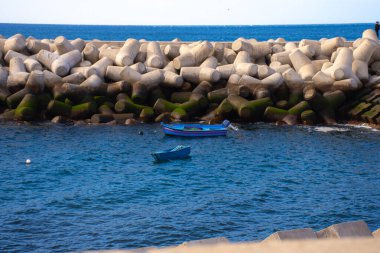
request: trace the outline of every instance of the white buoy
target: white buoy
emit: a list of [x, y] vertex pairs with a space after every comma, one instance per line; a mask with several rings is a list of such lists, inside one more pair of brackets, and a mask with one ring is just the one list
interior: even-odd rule
[[30, 158], [29, 160], [28, 158], [26, 161], [26, 164], [30, 164], [31, 162]]

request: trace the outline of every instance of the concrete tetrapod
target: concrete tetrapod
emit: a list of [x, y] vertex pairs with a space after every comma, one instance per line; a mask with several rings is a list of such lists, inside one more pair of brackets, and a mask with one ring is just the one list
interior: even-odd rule
[[264, 114], [264, 118], [267, 120], [274, 122], [282, 121], [288, 114], [288, 111], [283, 109], [276, 108], [271, 106], [268, 106], [265, 111]]
[[91, 123], [95, 124], [106, 123], [110, 122], [114, 120], [114, 118], [112, 114], [111, 115], [109, 114], [93, 114], [91, 117]]
[[224, 99], [218, 106], [218, 107], [207, 114], [200, 119], [202, 120], [206, 120], [211, 121], [216, 120], [220, 120], [231, 117], [230, 116], [233, 111], [233, 107], [228, 101], [228, 99]]
[[212, 82], [216, 82], [220, 80], [220, 73], [216, 70], [211, 68], [191, 67], [182, 67], [181, 70], [180, 74], [186, 82], [187, 81], [193, 83], [199, 83], [203, 81]]
[[192, 94], [192, 92], [173, 92], [171, 95], [170, 100], [171, 102], [176, 103], [183, 103], [189, 100], [190, 100], [190, 98]]
[[115, 63], [119, 66], [129, 66], [133, 64], [136, 57], [139, 51], [140, 45], [140, 44], [137, 40], [133, 39], [127, 39], [126, 41], [117, 54], [115, 58]]
[[341, 80], [348, 79], [352, 76], [353, 52], [350, 48], [341, 48], [333, 65], [333, 66], [327, 69], [323, 70], [323, 72], [330, 75], [333, 79], [337, 81]]
[[352, 69], [354, 73], [363, 83], [367, 82], [369, 78], [368, 68], [368, 64], [376, 49], [376, 45], [373, 41], [368, 39], [364, 39], [358, 48], [355, 49], [353, 54], [354, 60], [352, 67]]
[[140, 115], [140, 114], [144, 108], [150, 108], [150, 107], [142, 105], [136, 104], [128, 95], [124, 93], [120, 93], [117, 97], [117, 101], [115, 105], [115, 111], [118, 113], [133, 113], [136, 115]]
[[71, 111], [71, 118], [74, 119], [83, 119], [90, 118], [96, 111], [96, 104], [93, 102], [87, 102], [72, 106]]
[[66, 75], [70, 72], [71, 68], [78, 64], [82, 59], [81, 53], [77, 50], [73, 50], [73, 51], [68, 52], [60, 56], [55, 60], [51, 63], [51, 68], [52, 72], [62, 77]]
[[20, 103], [17, 107], [15, 111], [15, 119], [20, 120], [24, 120], [29, 121], [33, 120], [37, 112], [38, 101], [37, 100], [36, 96], [32, 94], [26, 94], [23, 98]]
[[368, 225], [363, 221], [355, 221], [353, 222], [348, 222], [337, 224], [332, 225], [325, 229], [321, 230], [316, 233], [318, 238], [336, 238], [357, 237], [372, 237], [372, 234], [368, 227]]
[[69, 117], [71, 114], [71, 105], [65, 103], [57, 100], [51, 100], [48, 105], [47, 109], [50, 115], [54, 117], [55, 116], [62, 116]]
[[29, 89], [31, 92], [31, 93], [36, 94], [43, 92], [45, 88], [45, 77], [43, 72], [38, 70], [35, 70], [30, 73], [27, 81], [25, 85], [25, 88]]
[[290, 92], [288, 100], [289, 106], [292, 106], [296, 104], [300, 101], [302, 100], [302, 95], [303, 97], [302, 91], [304, 87], [304, 81], [301, 77], [295, 70], [291, 68], [282, 73], [283, 78], [285, 83], [287, 87]]
[[147, 48], [147, 53], [146, 66], [156, 68], [160, 68], [164, 67], [165, 61], [165, 59], [158, 42], [149, 42]]
[[40, 50], [45, 50], [50, 51], [50, 47], [49, 44], [43, 43], [42, 41], [33, 39], [31, 40], [27, 40], [26, 45], [27, 48], [29, 52], [31, 52], [33, 54], [38, 54]]
[[26, 41], [24, 36], [20, 34], [15, 34], [17, 35], [14, 35], [5, 40], [4, 45], [4, 49], [2, 50], [6, 53], [11, 50], [17, 52], [21, 52], [25, 49], [26, 45]]
[[99, 60], [99, 52], [100, 54], [98, 47], [97, 47], [92, 43], [87, 43], [82, 53], [83, 53], [84, 59], [89, 61], [93, 64]]
[[316, 72], [312, 63], [310, 59], [303, 54], [298, 48], [291, 53], [290, 52], [289, 57], [295, 69], [301, 77], [303, 80], [308, 81], [312, 80], [312, 78], [316, 73]]
[[67, 53], [76, 49], [64, 36], [58, 36], [54, 41], [55, 46], [59, 55], [62, 55]]

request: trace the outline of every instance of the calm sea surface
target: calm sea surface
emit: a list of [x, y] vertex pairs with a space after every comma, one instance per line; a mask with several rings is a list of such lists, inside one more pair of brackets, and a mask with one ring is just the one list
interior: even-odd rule
[[[22, 125], [0, 122], [0, 252], [63, 252], [96, 249], [130, 248], [173, 245], [189, 240], [224, 236], [233, 241], [261, 240], [276, 230], [309, 227], [318, 230], [334, 223], [364, 219], [372, 230], [380, 228], [380, 132], [369, 129], [346, 126], [324, 127], [293, 127], [258, 124], [240, 126], [240, 132], [230, 132], [227, 137], [192, 139], [164, 137], [159, 125], [117, 126], [63, 126], [46, 124], [34, 125]], [[294, 26], [225, 26], [184, 27], [28, 25], [0, 24], [0, 35], [9, 36], [18, 33], [39, 38], [53, 38], [61, 34], [71, 39], [79, 37], [84, 39], [123, 40], [129, 37], [157, 40], [170, 40], [177, 37], [187, 41], [200, 40], [230, 41], [240, 37], [254, 37], [261, 40], [283, 37], [288, 40], [315, 39], [326, 37], [343, 36], [350, 40], [360, 37], [363, 29], [372, 28], [372, 24]], [[158, 164], [153, 162], [150, 152], [172, 147], [179, 144], [192, 146], [191, 159]], [[32, 163], [26, 167], [25, 159], [31, 159]], [[137, 135], [142, 129], [144, 136]]]
[[[153, 246], [175, 245], [187, 240], [224, 236], [234, 241], [260, 240], [277, 230], [308, 227], [318, 230], [334, 223], [363, 219], [367, 222], [372, 230], [380, 227], [380, 155], [380, 131], [348, 126], [324, 127], [294, 127], [259, 124], [240, 126], [240, 132], [229, 132], [227, 137], [196, 139], [177, 138], [164, 136], [159, 125], [117, 126], [63, 126], [46, 124], [40, 125], [17, 125], [13, 123], [0, 123], [0, 130], [0, 225], [0, 252], [61, 252], [96, 249], [130, 248]], [[192, 146], [192, 151], [190, 159], [158, 164], [154, 163], [150, 152], [172, 147], [179, 144]], [[25, 165], [26, 158], [32, 160], [31, 165]], [[137, 135], [142, 130], [144, 135]]]
[[251, 38], [255, 38], [259, 40], [267, 40], [271, 38], [275, 39], [279, 37], [282, 37], [289, 41], [295, 41], [307, 38], [312, 39], [329, 38], [338, 36], [342, 36], [349, 40], [353, 40], [361, 37], [363, 31], [370, 28], [374, 28], [374, 24], [347, 24], [325, 25], [300, 25], [256, 26], [99, 26], [95, 25], [91, 26], [87, 25], [38, 25], [16, 24], [0, 24], [0, 34], [8, 37], [20, 32], [26, 36], [33, 36], [37, 38], [53, 38], [62, 35], [70, 39], [80, 38], [88, 40], [96, 39], [105, 40], [124, 40], [130, 38], [165, 41], [171, 40], [175, 38], [179, 38], [185, 41], [207, 40], [212, 41], [232, 41], [240, 37]]

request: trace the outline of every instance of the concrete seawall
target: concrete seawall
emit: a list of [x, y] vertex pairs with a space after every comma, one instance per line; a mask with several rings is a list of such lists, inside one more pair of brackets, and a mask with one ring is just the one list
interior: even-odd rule
[[139, 41], [132, 39], [125, 41], [86, 41], [79, 39], [69, 41], [61, 35], [54, 40], [29, 38], [17, 34], [9, 38], [0, 38], [1, 61], [0, 74], [0, 111], [2, 119], [27, 121], [40, 120], [51, 120], [57, 123], [81, 120], [91, 123], [123, 124], [137, 122], [198, 121], [217, 122], [226, 119], [244, 122], [266, 121], [292, 125], [299, 124], [333, 124], [339, 121], [357, 121], [380, 125], [380, 43], [372, 30], [365, 30], [361, 38], [350, 42], [340, 37], [315, 41], [306, 39], [298, 42], [288, 42], [281, 38], [262, 42], [251, 39], [239, 38], [232, 42], [183, 42], [176, 40], [169, 42]]
[[190, 253], [211, 252], [236, 252], [240, 253], [251, 252], [274, 253], [309, 253], [328, 253], [332, 252], [337, 253], [378, 253], [380, 246], [379, 230], [375, 230], [372, 234], [364, 220], [335, 224], [316, 232], [309, 228], [296, 229], [276, 232], [269, 236], [264, 240], [260, 242], [230, 243], [227, 238], [221, 237], [185, 242], [177, 246], [160, 248], [151, 247], [141, 248], [133, 250], [117, 250], [89, 251], [87, 252], [130, 253], [163, 253], [186, 252]]

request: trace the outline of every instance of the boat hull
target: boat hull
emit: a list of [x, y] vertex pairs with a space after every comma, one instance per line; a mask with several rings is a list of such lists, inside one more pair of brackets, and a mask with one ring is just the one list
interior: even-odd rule
[[203, 131], [205, 130], [197, 131], [187, 131], [177, 130], [169, 128], [164, 127], [164, 129], [163, 130], [166, 135], [181, 136], [186, 137], [205, 137], [222, 136], [226, 136], [227, 132], [227, 130], [211, 130]]
[[190, 155], [191, 149], [189, 146], [185, 146], [178, 150], [169, 150], [152, 153], [152, 155], [156, 161], [166, 161], [171, 160], [182, 159], [186, 158]]
[[163, 132], [168, 135], [176, 136], [191, 137], [206, 137], [221, 136], [225, 136], [227, 133], [227, 129], [225, 126], [221, 125], [214, 125], [192, 124], [163, 124]]

